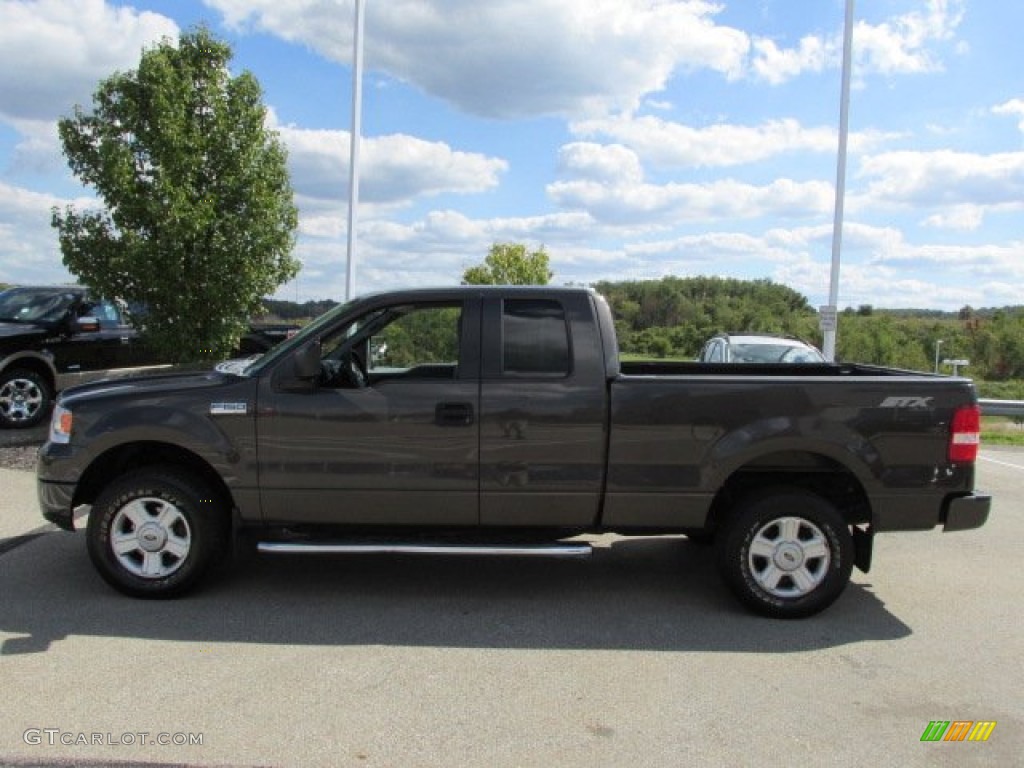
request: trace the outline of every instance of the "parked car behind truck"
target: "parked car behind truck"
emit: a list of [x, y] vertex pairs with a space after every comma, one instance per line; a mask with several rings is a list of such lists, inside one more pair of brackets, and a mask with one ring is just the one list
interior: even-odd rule
[[602, 298], [587, 289], [463, 287], [370, 295], [332, 310], [248, 366], [74, 388], [60, 396], [37, 469], [43, 516], [71, 531], [76, 509], [89, 505], [86, 542], [95, 567], [112, 586], [130, 595], [165, 598], [192, 590], [224, 556], [234, 535], [249, 533], [263, 553], [421, 552], [581, 556], [589, 546], [568, 539], [582, 533], [689, 534], [714, 539], [721, 573], [739, 600], [759, 613], [782, 617], [806, 616], [829, 606], [845, 588], [854, 564], [867, 571], [874, 531], [978, 528], [989, 516], [990, 498], [973, 490], [980, 417], [970, 381], [852, 364], [744, 367], [690, 363], [620, 363], [611, 313]]
[[77, 286], [49, 286], [45, 287], [17, 287], [0, 292], [0, 427], [27, 429], [47, 419], [56, 392], [74, 383], [100, 378], [116, 371], [123, 372], [159, 364], [158, 360], [139, 342], [138, 333], [130, 323], [123, 305], [116, 301], [93, 296], [84, 288]]
[[823, 354], [811, 344], [792, 336], [761, 333], [718, 333], [705, 343], [698, 357], [699, 362], [716, 363], [746, 363], [761, 364], [782, 363], [801, 364], [826, 362]]
[[[0, 428], [30, 428], [43, 422], [49, 415], [56, 393], [67, 386], [108, 377], [169, 368], [168, 362], [145, 345], [130, 319], [145, 318], [145, 307], [135, 306], [130, 314], [123, 302], [97, 297], [81, 286], [13, 287], [0, 293]], [[252, 324], [240, 341], [236, 357], [262, 354], [297, 330], [298, 326], [291, 324]]]

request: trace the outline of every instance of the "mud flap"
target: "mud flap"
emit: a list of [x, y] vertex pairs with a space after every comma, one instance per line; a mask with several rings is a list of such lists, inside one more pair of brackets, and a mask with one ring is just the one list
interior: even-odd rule
[[854, 548], [854, 564], [862, 573], [868, 573], [871, 566], [873, 542], [874, 533], [873, 529], [869, 526], [865, 529], [854, 526], [852, 528], [852, 536]]

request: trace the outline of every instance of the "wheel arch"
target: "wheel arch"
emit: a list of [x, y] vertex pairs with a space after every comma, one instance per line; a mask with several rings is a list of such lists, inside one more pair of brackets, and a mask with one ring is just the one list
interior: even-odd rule
[[728, 517], [739, 500], [777, 488], [801, 489], [822, 497], [834, 505], [849, 525], [870, 524], [872, 517], [870, 499], [862, 477], [847, 464], [832, 455], [814, 450], [781, 449], [751, 457], [731, 470], [725, 477], [714, 497], [709, 510], [707, 528], [712, 531], [717, 530]]
[[196, 474], [215, 492], [228, 514], [235, 506], [233, 494], [223, 479], [206, 459], [184, 447], [170, 443], [155, 441], [136, 441], [118, 445], [109, 449], [97, 457], [83, 473], [77, 485], [72, 507], [84, 504], [92, 504], [106, 485], [113, 479], [129, 472], [148, 467], [170, 467]]
[[51, 360], [41, 353], [29, 352], [19, 352], [8, 356], [0, 361], [0, 375], [10, 370], [29, 370], [43, 376], [50, 387], [52, 393], [56, 393], [56, 372]]

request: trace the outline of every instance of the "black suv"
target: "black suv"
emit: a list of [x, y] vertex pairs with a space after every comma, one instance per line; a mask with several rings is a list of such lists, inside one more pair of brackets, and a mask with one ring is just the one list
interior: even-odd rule
[[47, 417], [55, 392], [69, 385], [103, 377], [113, 371], [145, 367], [156, 363], [138, 341], [138, 334], [128, 321], [125, 308], [118, 302], [90, 296], [88, 290], [78, 286], [62, 287], [16, 287], [0, 292], [0, 427], [25, 428], [38, 424]]

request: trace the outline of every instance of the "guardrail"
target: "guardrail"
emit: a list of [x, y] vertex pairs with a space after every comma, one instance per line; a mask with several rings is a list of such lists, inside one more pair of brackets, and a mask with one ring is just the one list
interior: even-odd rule
[[1008, 400], [980, 399], [978, 401], [984, 415], [989, 416], [999, 416], [1024, 417], [1024, 401], [1020, 400]]

